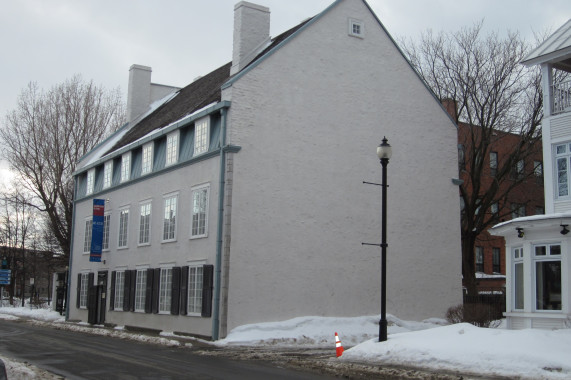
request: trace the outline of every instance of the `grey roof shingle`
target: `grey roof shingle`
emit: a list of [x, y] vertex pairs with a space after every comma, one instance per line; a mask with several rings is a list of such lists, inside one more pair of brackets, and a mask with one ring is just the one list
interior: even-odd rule
[[[153, 131], [164, 127], [208, 105], [221, 100], [221, 88], [224, 83], [230, 79], [230, 69], [233, 62], [230, 62], [213, 71], [179, 90], [177, 95], [169, 101], [161, 105], [154, 111], [139, 122], [120, 139], [106, 154], [121, 148], [137, 140]], [[242, 71], [246, 69], [269, 52], [278, 46], [282, 42], [298, 30], [311, 19], [308, 19], [294, 27], [272, 39], [271, 44], [263, 51], [247, 66]]]

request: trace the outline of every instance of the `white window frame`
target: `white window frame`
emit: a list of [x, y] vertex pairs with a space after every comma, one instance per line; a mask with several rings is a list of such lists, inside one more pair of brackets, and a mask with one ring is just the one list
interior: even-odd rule
[[[190, 239], [200, 238], [208, 237], [208, 220], [209, 208], [210, 188], [210, 184], [205, 184], [197, 186], [191, 188], [191, 204]], [[195, 221], [195, 215], [198, 215], [197, 211], [197, 207], [201, 207], [199, 206], [203, 206], [204, 210], [204, 215], [203, 226], [199, 223], [202, 222], [199, 215]], [[205, 198], [203, 203], [202, 199], [197, 199], [201, 204], [196, 204], [197, 201], [196, 197], [202, 195], [205, 194]], [[194, 223], [198, 223], [197, 227]]]
[[129, 216], [129, 206], [119, 209], [118, 237], [118, 241], [117, 248], [122, 249], [128, 248], [128, 238]]
[[110, 160], [105, 162], [104, 167], [103, 189], [105, 189], [111, 187], [112, 183], [113, 171], [113, 160]]
[[[555, 242], [539, 243], [532, 245], [532, 263], [533, 281], [532, 285], [533, 301], [533, 311], [540, 313], [561, 313], [565, 308], [563, 296], [563, 272], [564, 270], [562, 256], [563, 244], [559, 241]], [[561, 309], [544, 309], [538, 308], [538, 300], [537, 283], [538, 279], [537, 268], [537, 264], [544, 262], [559, 262], [561, 272], [560, 287], [561, 288], [560, 301]], [[537, 255], [537, 247], [545, 247], [546, 249], [545, 255]], [[554, 250], [550, 249], [555, 246], [559, 246], [559, 254], [553, 254]]]
[[80, 301], [79, 306], [80, 309], [87, 309], [87, 303], [89, 287], [89, 272], [82, 272], [81, 274], [80, 293], [79, 297]]
[[147, 272], [148, 268], [137, 268], [136, 275], [136, 284], [134, 306], [135, 312], [145, 312], [146, 296]]
[[104, 214], [103, 233], [102, 246], [102, 250], [107, 252], [110, 248], [109, 247], [109, 240], [110, 242], [109, 235], [110, 229], [111, 213], [109, 212]]
[[172, 296], [172, 275], [173, 267], [160, 267], [159, 292], [159, 314], [170, 314], [171, 310]]
[[153, 169], [153, 148], [154, 144], [151, 140], [151, 142], [144, 144], [142, 148], [142, 156], [141, 175], [145, 175], [151, 173]]
[[167, 135], [166, 144], [166, 157], [165, 166], [169, 166], [178, 163], [179, 140], [180, 132], [181, 131], [177, 130], [172, 132]]
[[83, 252], [84, 254], [88, 254], [91, 252], [91, 248], [93, 219], [94, 218], [90, 217], [86, 219], [85, 220], [84, 239]]
[[95, 178], [95, 168], [90, 168], [87, 173], [86, 188], [86, 195], [90, 195], [94, 192]]
[[[524, 252], [523, 247], [513, 247], [512, 250], [512, 269], [513, 267], [512, 282], [513, 282], [512, 287], [513, 300], [512, 305], [514, 310], [524, 310], [526, 301], [525, 298], [525, 277], [524, 256]], [[520, 291], [522, 292], [521, 297], [521, 308], [518, 308], [518, 284], [517, 280], [521, 280], [521, 287]], [[517, 277], [517, 269], [518, 265], [521, 265], [521, 278]]]
[[194, 156], [199, 155], [205, 153], [209, 151], [210, 139], [210, 117], [208, 116], [195, 122], [194, 135]]
[[139, 208], [139, 222], [138, 245], [140, 246], [151, 245], [151, 236], [152, 204], [152, 200], [147, 200], [140, 203]]
[[[571, 142], [565, 142], [563, 143], [554, 144], [553, 151], [554, 158], [553, 162], [554, 166], [554, 191], [556, 199], [571, 199]], [[562, 172], [559, 169], [559, 163], [560, 161], [565, 163], [565, 167]], [[560, 185], [564, 185], [566, 190], [566, 194], [562, 194]], [[560, 176], [562, 174], [566, 177], [562, 183]], [[558, 152], [559, 148], [563, 148], [559, 154]]]
[[189, 316], [201, 316], [202, 310], [203, 277], [204, 271], [203, 273], [204, 265], [202, 264], [189, 264], [188, 285], [187, 314]]
[[[163, 217], [162, 242], [172, 242], [177, 240], [177, 224], [178, 215], [177, 217], [178, 209], [178, 192], [170, 193], [163, 196]], [[174, 220], [171, 223], [171, 211]]]
[[476, 246], [475, 249], [475, 268], [478, 273], [477, 267], [478, 269], [479, 264], [481, 264], [481, 269], [480, 273], [485, 273], [484, 258], [484, 247], [482, 246]]
[[361, 20], [350, 18], [348, 20], [348, 32], [349, 36], [360, 38], [364, 38], [365, 34], [364, 22]]
[[113, 309], [116, 311], [123, 311], [124, 302], [125, 280], [125, 270], [116, 271], [115, 276], [114, 301], [114, 305]]
[[131, 153], [130, 151], [123, 154], [122, 153], [121, 160], [121, 183], [128, 181], [130, 179], [131, 167]]

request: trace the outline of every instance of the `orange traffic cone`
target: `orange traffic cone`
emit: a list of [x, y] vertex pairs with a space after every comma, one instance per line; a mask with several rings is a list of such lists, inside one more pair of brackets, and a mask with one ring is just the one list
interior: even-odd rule
[[344, 350], [344, 349], [338, 336], [337, 332], [335, 332], [336, 351], [336, 356], [339, 357], [343, 354]]

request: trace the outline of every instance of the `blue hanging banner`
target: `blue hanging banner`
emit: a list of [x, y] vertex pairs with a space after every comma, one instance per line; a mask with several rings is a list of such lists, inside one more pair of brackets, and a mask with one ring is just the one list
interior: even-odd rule
[[104, 211], [105, 199], [93, 199], [93, 213], [92, 232], [92, 236], [90, 254], [90, 262], [101, 262], [102, 251], [103, 233], [104, 215]]

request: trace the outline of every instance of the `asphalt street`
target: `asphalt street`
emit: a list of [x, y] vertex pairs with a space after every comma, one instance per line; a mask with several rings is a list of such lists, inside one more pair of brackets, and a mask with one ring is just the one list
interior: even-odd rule
[[179, 347], [168, 347], [103, 336], [34, 325], [21, 321], [0, 320], [0, 354], [6, 357], [28, 362], [36, 366], [69, 379], [252, 379], [332, 379], [332, 377], [285, 368], [271, 362], [256, 360], [237, 360], [222, 356], [212, 355], [203, 355], [191, 348]]

